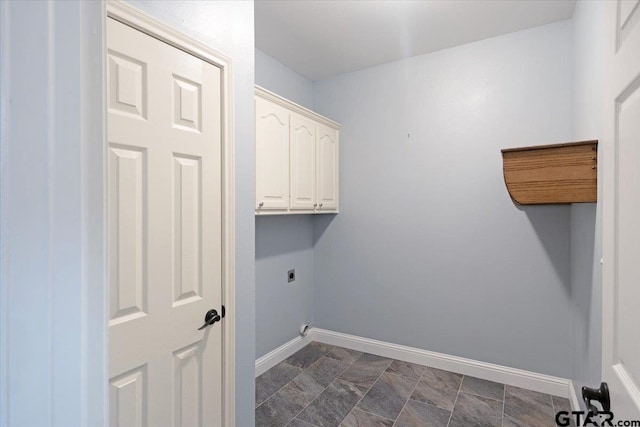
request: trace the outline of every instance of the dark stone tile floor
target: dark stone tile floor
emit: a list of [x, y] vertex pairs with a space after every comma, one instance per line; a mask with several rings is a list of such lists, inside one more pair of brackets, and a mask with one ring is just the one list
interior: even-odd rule
[[459, 374], [316, 342], [312, 342], [295, 354], [266, 372], [256, 379], [256, 427], [263, 427], [515, 427], [554, 427], [554, 412], [570, 408], [569, 400], [562, 398]]

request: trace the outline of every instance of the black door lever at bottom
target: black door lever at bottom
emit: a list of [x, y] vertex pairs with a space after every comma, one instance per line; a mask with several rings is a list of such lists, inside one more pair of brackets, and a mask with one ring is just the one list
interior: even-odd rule
[[215, 309], [212, 309], [207, 312], [204, 319], [204, 324], [197, 330], [201, 330], [221, 320], [220, 316]]
[[586, 386], [582, 387], [582, 396], [584, 401], [587, 408], [591, 413], [596, 414], [600, 412], [595, 405], [590, 402], [594, 400], [599, 402], [603, 408], [603, 412], [608, 413], [610, 412], [610, 397], [608, 388], [608, 384], [605, 382], [601, 382], [600, 388], [596, 389], [587, 387]]

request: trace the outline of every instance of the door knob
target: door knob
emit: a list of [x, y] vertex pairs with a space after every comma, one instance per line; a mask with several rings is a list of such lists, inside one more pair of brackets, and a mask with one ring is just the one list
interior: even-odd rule
[[204, 324], [197, 330], [201, 330], [221, 320], [221, 318], [217, 311], [214, 309], [210, 309], [206, 314], [204, 320]]
[[259, 205], [259, 207], [262, 207], [264, 204], [264, 202], [260, 202]]
[[591, 388], [584, 386], [582, 388], [582, 396], [586, 406], [589, 411], [594, 414], [598, 414], [599, 412], [596, 406], [591, 403], [592, 400], [598, 401], [601, 405], [605, 413], [610, 412], [610, 397], [608, 388], [608, 384], [603, 381], [598, 389]]

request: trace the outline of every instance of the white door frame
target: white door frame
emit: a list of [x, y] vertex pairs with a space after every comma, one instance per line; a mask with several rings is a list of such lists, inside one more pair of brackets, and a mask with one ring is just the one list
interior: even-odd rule
[[[148, 15], [122, 2], [110, 0], [107, 3], [107, 16], [117, 20], [146, 34], [192, 55], [219, 68], [222, 76], [222, 134], [221, 143], [223, 155], [222, 164], [222, 199], [223, 203], [222, 222], [222, 281], [222, 303], [225, 307], [227, 314], [221, 324], [224, 350], [222, 355], [223, 367], [223, 425], [230, 427], [235, 426], [235, 186], [233, 124], [233, 100], [232, 63], [231, 58], [205, 45], [200, 43], [157, 21]], [[105, 72], [104, 87], [107, 84]], [[107, 57], [105, 49], [102, 57]]]

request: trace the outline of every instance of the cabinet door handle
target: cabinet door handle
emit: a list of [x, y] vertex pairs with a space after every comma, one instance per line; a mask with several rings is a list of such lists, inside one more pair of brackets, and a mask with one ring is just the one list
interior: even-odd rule
[[264, 204], [264, 202], [260, 202], [259, 205], [259, 207], [262, 207]]
[[318, 206], [318, 205], [316, 202], [313, 206], [314, 208]]
[[319, 207], [322, 207], [324, 205], [321, 203], [320, 202]]

